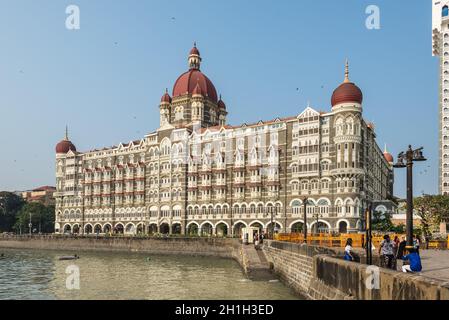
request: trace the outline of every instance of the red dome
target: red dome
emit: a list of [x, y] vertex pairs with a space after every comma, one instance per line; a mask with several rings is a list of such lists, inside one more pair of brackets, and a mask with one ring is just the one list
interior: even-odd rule
[[384, 152], [384, 156], [387, 162], [392, 163], [394, 162], [394, 158], [393, 157], [390, 153], [386, 152]]
[[76, 148], [74, 144], [71, 141], [67, 140], [63, 140], [57, 144], [56, 147], [56, 153], [59, 154], [65, 154], [71, 150], [71, 151], [76, 152]]
[[190, 54], [191, 55], [198, 55], [199, 57], [200, 53], [198, 49], [197, 49], [196, 45], [191, 49]]
[[220, 98], [218, 102], [218, 107], [222, 109], [226, 109], [226, 106], [224, 102], [221, 97], [221, 96], [220, 94]]
[[203, 95], [204, 95], [217, 104], [218, 99], [216, 90], [212, 82], [200, 71], [195, 69], [192, 69], [187, 72], [181, 75], [175, 83], [173, 90], [173, 97], [182, 96], [188, 94], [192, 94], [198, 84], [200, 88]]
[[363, 100], [363, 94], [359, 87], [357, 87], [354, 83], [350, 82], [346, 82], [342, 84], [333, 92], [333, 93], [331, 101], [333, 107], [334, 106], [342, 103], [349, 102], [355, 102], [361, 104], [362, 104]]
[[172, 99], [168, 93], [168, 91], [166, 91], [166, 93], [162, 96], [161, 101], [162, 103], [166, 102], [164, 103], [171, 103]]

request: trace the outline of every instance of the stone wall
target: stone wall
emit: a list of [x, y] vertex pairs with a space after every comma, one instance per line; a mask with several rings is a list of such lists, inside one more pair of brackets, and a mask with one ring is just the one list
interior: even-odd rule
[[0, 235], [0, 248], [50, 250], [56, 250], [65, 251], [68, 253], [78, 253], [84, 251], [102, 251], [139, 252], [151, 254], [172, 255], [186, 255], [209, 256], [234, 259], [238, 262], [247, 276], [253, 280], [260, 280], [271, 279], [268, 266], [261, 266], [257, 255], [251, 254], [251, 250], [255, 252], [254, 248], [248, 246], [245, 248], [241, 243], [239, 239], [223, 238], [189, 238], [185, 237], [173, 238], [144, 238], [122, 237], [71, 237], [54, 235], [48, 236], [6, 236]]
[[83, 237], [45, 236], [29, 238], [31, 237], [0, 236], [0, 248], [27, 249], [74, 251], [111, 251], [134, 252], [141, 252], [153, 254], [187, 255], [210, 256], [214, 256], [226, 258], [232, 258], [241, 261], [240, 242], [236, 239], [214, 238], [121, 238], [111, 237], [107, 238]]
[[274, 270], [285, 284], [292, 288], [299, 294], [315, 300], [340, 300], [344, 299], [373, 300], [449, 300], [449, 284], [439, 281], [429, 279], [422, 276], [402, 273], [380, 268], [374, 269], [367, 265], [354, 262], [347, 262], [342, 259], [344, 252], [340, 249], [326, 248], [273, 241], [265, 241], [264, 250], [268, 260]]

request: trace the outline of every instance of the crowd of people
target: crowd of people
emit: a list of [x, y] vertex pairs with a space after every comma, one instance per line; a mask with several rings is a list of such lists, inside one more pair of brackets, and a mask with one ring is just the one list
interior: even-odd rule
[[[398, 269], [398, 260], [402, 260], [402, 266], [401, 268], [403, 272], [421, 272], [422, 270], [421, 260], [419, 252], [420, 244], [420, 240], [418, 236], [413, 236], [413, 248], [406, 248], [406, 237], [402, 236], [400, 240], [396, 235], [392, 241], [389, 235], [385, 235], [379, 247], [378, 252], [380, 256], [380, 266], [386, 268], [396, 270]], [[355, 260], [352, 244], [352, 239], [348, 238], [345, 248], [344, 260], [353, 261]], [[407, 250], [409, 254], [405, 254]]]

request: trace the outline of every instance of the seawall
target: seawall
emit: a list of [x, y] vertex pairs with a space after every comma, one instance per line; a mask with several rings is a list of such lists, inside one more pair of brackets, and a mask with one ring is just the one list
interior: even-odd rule
[[162, 255], [180, 255], [209, 256], [233, 259], [238, 262], [248, 277], [253, 280], [259, 280], [274, 279], [267, 263], [264, 264], [260, 262], [259, 255], [255, 254], [254, 246], [243, 246], [239, 239], [225, 238], [157, 238], [115, 237], [76, 237], [54, 236], [35, 236], [31, 237], [23, 236], [0, 236], [0, 248], [21, 249], [56, 250], [76, 252], [85, 251], [104, 251], [127, 252], [137, 252]]
[[449, 283], [434, 280], [414, 274], [406, 274], [381, 268], [373, 267], [355, 262], [348, 262], [343, 260], [343, 250], [275, 241], [265, 241], [263, 250], [271, 266], [285, 284], [294, 289], [297, 293], [314, 300], [341, 300], [345, 299], [356, 300], [449, 300]]

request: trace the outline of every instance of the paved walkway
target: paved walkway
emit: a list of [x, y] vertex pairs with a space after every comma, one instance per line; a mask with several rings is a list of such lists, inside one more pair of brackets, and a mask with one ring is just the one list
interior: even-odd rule
[[[420, 252], [423, 268], [422, 275], [427, 277], [449, 282], [449, 250], [420, 250]], [[399, 267], [402, 264], [399, 262]]]

